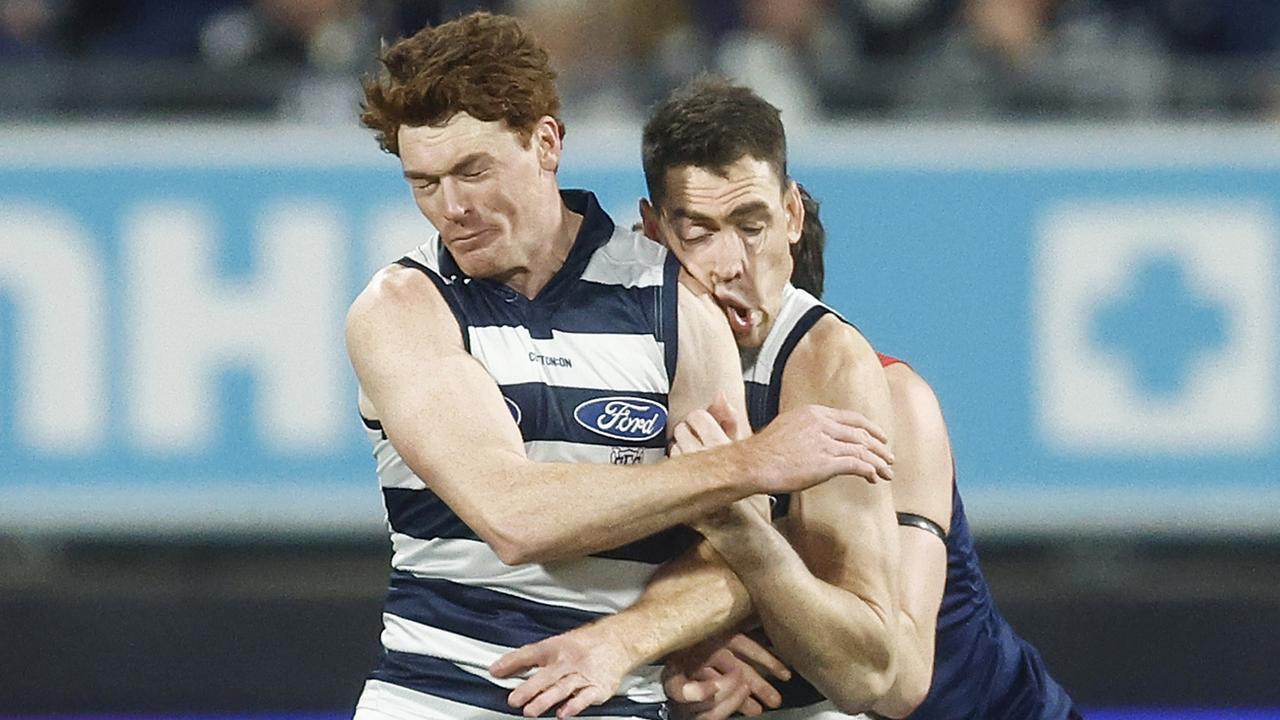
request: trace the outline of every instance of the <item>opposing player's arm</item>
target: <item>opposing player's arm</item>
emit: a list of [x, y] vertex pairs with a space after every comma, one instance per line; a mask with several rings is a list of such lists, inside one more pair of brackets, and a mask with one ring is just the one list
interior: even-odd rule
[[[949, 438], [939, 403], [931, 388], [918, 374], [905, 364], [894, 364], [885, 369], [893, 398], [897, 434], [894, 491], [895, 510], [925, 517], [944, 529], [950, 527], [953, 487], [953, 467]], [[877, 713], [894, 718], [906, 717], [922, 702], [929, 690], [933, 671], [937, 617], [946, 579], [947, 552], [943, 540], [916, 526], [899, 526], [899, 566], [898, 655], [897, 670], [893, 686], [873, 708]]]
[[[393, 266], [379, 273], [353, 304], [347, 320], [347, 349], [366, 400], [405, 463], [508, 563], [538, 562], [582, 555], [622, 545], [773, 486], [784, 476], [804, 487], [836, 472], [852, 472], [861, 459], [841, 453], [849, 448], [836, 441], [829, 452], [808, 457], [802, 463], [783, 463], [783, 448], [807, 441], [803, 433], [706, 453], [648, 466], [620, 466], [530, 462], [524, 454], [521, 438], [494, 380], [463, 347], [459, 326], [431, 281], [416, 270]], [[844, 431], [839, 417], [825, 418], [809, 430], [820, 437], [838, 436]], [[695, 402], [678, 389], [672, 388], [680, 403]], [[681, 293], [682, 315], [690, 304]], [[695, 365], [702, 360], [694, 356], [686, 364]]]
[[[840, 476], [793, 497], [785, 538], [767, 522], [747, 514], [753, 527], [708, 536], [748, 588], [755, 610], [776, 650], [842, 710], [853, 713], [867, 709], [891, 688], [895, 674], [897, 534], [890, 483], [869, 483], [862, 477]], [[861, 412], [892, 436], [894, 423], [888, 387], [878, 357], [858, 332], [833, 316], [826, 316], [805, 336], [789, 359], [783, 377], [780, 402], [781, 410], [817, 402]]]

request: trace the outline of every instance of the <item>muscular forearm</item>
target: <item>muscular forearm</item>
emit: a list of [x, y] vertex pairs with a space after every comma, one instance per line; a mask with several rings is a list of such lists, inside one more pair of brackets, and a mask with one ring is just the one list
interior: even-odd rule
[[784, 536], [761, 517], [740, 519], [707, 535], [714, 546], [745, 584], [757, 615], [779, 654], [845, 712], [859, 712], [870, 708], [892, 685], [894, 674], [894, 655], [891, 637], [896, 621], [880, 604], [815, 577]]
[[[740, 452], [727, 448], [694, 456], [677, 458], [650, 466], [575, 465], [556, 463], [536, 463], [513, 457], [505, 461], [455, 469], [458, 480], [449, 486], [465, 485], [465, 492], [451, 492], [437, 484], [437, 492], [510, 564], [547, 561], [589, 554], [635, 541], [676, 524], [683, 524], [756, 491], [749, 460]], [[489, 486], [477, 492], [478, 482]]]
[[751, 612], [750, 598], [742, 582], [706, 542], [702, 542], [687, 554], [663, 567], [650, 583], [637, 603], [623, 612], [603, 619], [600, 623], [627, 640], [637, 666], [653, 662], [674, 652], [731, 629], [747, 618]]
[[875, 712], [888, 718], [904, 718], [910, 715], [923, 700], [931, 685], [933, 665], [933, 626], [920, 627], [907, 612], [898, 611], [897, 651], [895, 655], [895, 673], [893, 685], [872, 707]]

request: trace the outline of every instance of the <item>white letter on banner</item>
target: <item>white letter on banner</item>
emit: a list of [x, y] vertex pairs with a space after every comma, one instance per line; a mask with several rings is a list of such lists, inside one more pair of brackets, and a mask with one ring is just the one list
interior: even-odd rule
[[0, 204], [0, 293], [11, 295], [17, 307], [16, 329], [16, 416], [14, 423], [20, 442], [44, 453], [69, 454], [91, 452], [104, 440], [108, 405], [105, 354], [104, 309], [106, 305], [104, 266], [86, 231], [62, 210], [35, 204]]
[[253, 422], [265, 446], [283, 453], [326, 452], [340, 439], [347, 387], [342, 346], [344, 233], [334, 208], [320, 202], [278, 202], [263, 210], [253, 240], [258, 260], [254, 276], [243, 280], [219, 280], [214, 266], [214, 221], [198, 205], [169, 203], [137, 207], [127, 218], [123, 235], [132, 292], [130, 315], [130, 420], [140, 444], [149, 449], [176, 453], [196, 451], [211, 442], [217, 427], [217, 377], [220, 370], [239, 365], [252, 367], [257, 379], [254, 418], [222, 418], [226, 423]]

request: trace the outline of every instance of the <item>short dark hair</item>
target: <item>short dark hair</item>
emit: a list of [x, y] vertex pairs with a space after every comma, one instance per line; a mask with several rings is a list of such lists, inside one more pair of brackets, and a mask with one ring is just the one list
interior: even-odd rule
[[[768, 162], [777, 174], [783, 192], [788, 187], [786, 140], [780, 111], [749, 88], [735, 85], [722, 78], [704, 75], [676, 89], [654, 109], [644, 129], [642, 144], [642, 162], [650, 199], [656, 205], [664, 199], [666, 174], [670, 169], [685, 166], [701, 167], [720, 172], [746, 155]], [[820, 298], [823, 293], [825, 229], [819, 217], [819, 203], [802, 185], [798, 185], [805, 213], [801, 239], [790, 247], [793, 263], [792, 284]]]
[[787, 177], [786, 140], [779, 110], [747, 87], [735, 85], [720, 77], [703, 75], [676, 89], [655, 107], [645, 125], [642, 138], [642, 165], [651, 202], [659, 204], [664, 200], [666, 173], [672, 168], [690, 166], [722, 171], [744, 156], [766, 161], [773, 167], [784, 190]]
[[398, 156], [398, 130], [402, 125], [417, 126], [442, 124], [461, 111], [483, 121], [503, 121], [527, 143], [536, 122], [546, 115], [556, 119], [561, 137], [564, 131], [555, 77], [544, 48], [512, 17], [478, 12], [423, 30], [388, 47], [381, 53], [382, 73], [365, 81], [362, 123], [375, 131], [382, 149]]
[[791, 282], [795, 287], [805, 290], [818, 298], [822, 298], [824, 283], [824, 251], [826, 234], [824, 226], [819, 216], [820, 204], [802, 184], [797, 183], [804, 210], [804, 218], [801, 236], [798, 242], [791, 246], [791, 254], [793, 261]]

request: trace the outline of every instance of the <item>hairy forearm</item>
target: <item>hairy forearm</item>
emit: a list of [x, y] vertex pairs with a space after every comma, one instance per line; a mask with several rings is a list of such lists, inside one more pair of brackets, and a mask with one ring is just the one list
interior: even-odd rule
[[654, 662], [672, 653], [734, 628], [751, 614], [751, 601], [746, 589], [733, 572], [705, 541], [680, 558], [665, 565], [653, 578], [636, 604], [619, 613], [606, 617], [594, 624], [593, 630], [615, 636], [626, 646], [634, 668]]
[[859, 712], [872, 706], [891, 686], [894, 675], [894, 656], [891, 634], [897, 623], [882, 604], [816, 578], [784, 537], [763, 519], [755, 519], [709, 534], [709, 540], [747, 587], [757, 616], [779, 654], [845, 712]]
[[731, 448], [716, 451], [645, 466], [582, 465], [531, 462], [517, 457], [453, 470], [459, 481], [437, 491], [488, 542], [505, 562], [515, 564], [577, 557], [627, 544], [677, 524], [686, 523], [755, 491], [748, 462]]

